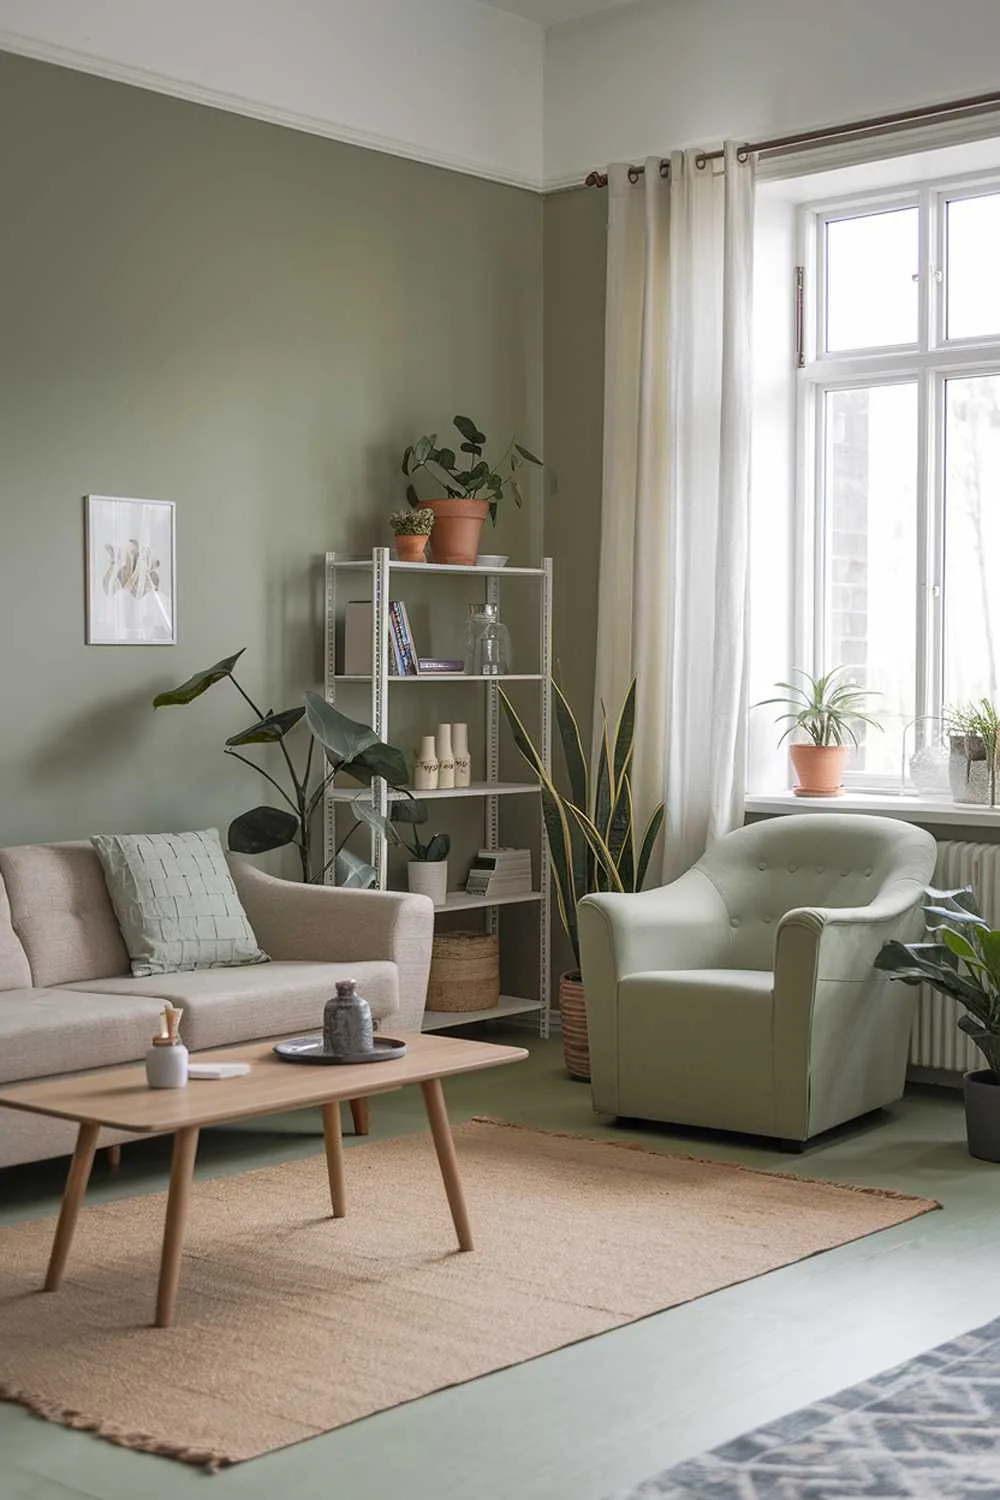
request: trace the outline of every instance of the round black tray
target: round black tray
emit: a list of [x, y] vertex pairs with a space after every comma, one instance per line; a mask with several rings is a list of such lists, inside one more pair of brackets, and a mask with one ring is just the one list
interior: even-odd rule
[[375, 1036], [373, 1050], [348, 1056], [331, 1054], [325, 1051], [322, 1032], [284, 1040], [274, 1045], [272, 1051], [284, 1061], [307, 1064], [348, 1065], [386, 1061], [402, 1057], [407, 1051], [406, 1043], [384, 1036]]

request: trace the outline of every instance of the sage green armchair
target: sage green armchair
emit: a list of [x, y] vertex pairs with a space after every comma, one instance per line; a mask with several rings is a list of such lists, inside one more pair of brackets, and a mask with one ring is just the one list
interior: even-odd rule
[[910, 986], [889, 985], [872, 963], [886, 939], [916, 940], [922, 928], [921, 897], [934, 871], [936, 847], [931, 834], [894, 818], [837, 814], [784, 815], [742, 828], [718, 841], [689, 872], [663, 888], [640, 893], [587, 895], [578, 906], [581, 955], [588, 1019], [594, 1108], [609, 1114], [777, 1137], [787, 1149], [799, 1149], [812, 1136], [902, 1096], [916, 993]]

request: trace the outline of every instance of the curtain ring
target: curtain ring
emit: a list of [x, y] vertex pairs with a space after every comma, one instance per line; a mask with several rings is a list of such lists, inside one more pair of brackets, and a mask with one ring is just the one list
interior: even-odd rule
[[634, 185], [638, 183], [640, 176], [643, 175], [640, 169], [634, 165], [630, 165], [628, 169], [627, 176], [630, 183]]
[[669, 159], [661, 159], [659, 166], [659, 174], [662, 179], [669, 179], [671, 174], [671, 164]]
[[745, 144], [737, 150], [736, 157], [737, 162], [741, 164], [746, 164], [751, 160], [752, 152], [748, 144]]
[[704, 170], [708, 164], [708, 157], [706, 153], [702, 152], [695, 157], [695, 165], [698, 170]]

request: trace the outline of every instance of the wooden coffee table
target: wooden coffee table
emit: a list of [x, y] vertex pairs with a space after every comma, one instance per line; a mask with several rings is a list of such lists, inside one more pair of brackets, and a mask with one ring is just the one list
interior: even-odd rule
[[405, 1035], [408, 1051], [401, 1059], [371, 1064], [336, 1066], [289, 1064], [272, 1054], [273, 1040], [196, 1055], [196, 1061], [237, 1061], [250, 1063], [249, 1074], [222, 1080], [192, 1080], [180, 1090], [150, 1090], [141, 1064], [13, 1085], [0, 1090], [0, 1105], [80, 1122], [79, 1129], [43, 1289], [59, 1290], [102, 1126], [136, 1133], [173, 1134], [174, 1140], [154, 1325], [167, 1328], [172, 1322], [179, 1279], [182, 1246], [200, 1127], [289, 1110], [321, 1105], [333, 1218], [342, 1218], [347, 1210], [340, 1114], [340, 1103], [392, 1091], [411, 1084], [420, 1085], [460, 1250], [474, 1249], [442, 1087], [444, 1077], [521, 1061], [529, 1055], [525, 1049], [428, 1034]]

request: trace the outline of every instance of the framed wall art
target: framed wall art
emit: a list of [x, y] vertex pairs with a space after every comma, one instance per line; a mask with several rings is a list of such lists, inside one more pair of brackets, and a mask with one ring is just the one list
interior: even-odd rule
[[86, 640], [89, 645], [175, 645], [177, 637], [175, 575], [175, 509], [174, 502], [90, 495], [85, 497], [86, 569]]

